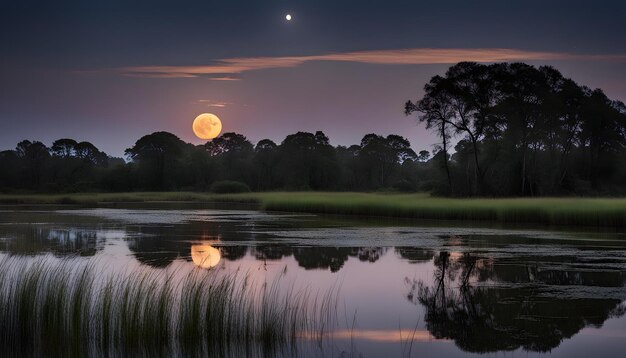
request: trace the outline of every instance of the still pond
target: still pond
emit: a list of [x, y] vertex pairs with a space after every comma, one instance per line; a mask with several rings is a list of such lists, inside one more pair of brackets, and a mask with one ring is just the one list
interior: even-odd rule
[[448, 357], [478, 355], [577, 357], [622, 355], [626, 347], [626, 238], [624, 234], [513, 227], [482, 227], [436, 222], [385, 221], [226, 209], [118, 208], [82, 209], [52, 208], [5, 208], [0, 214], [0, 334], [1, 351], [8, 355], [38, 355], [53, 349], [64, 355], [141, 353], [154, 355], [281, 356]]

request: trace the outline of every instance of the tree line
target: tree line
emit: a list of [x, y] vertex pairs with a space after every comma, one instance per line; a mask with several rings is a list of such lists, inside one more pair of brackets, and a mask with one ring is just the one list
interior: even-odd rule
[[440, 195], [461, 196], [617, 195], [626, 193], [626, 106], [621, 102], [609, 99], [600, 89], [593, 90], [564, 77], [558, 70], [548, 66], [536, 67], [521, 63], [501, 63], [489, 65], [463, 62], [450, 67], [444, 76], [435, 76], [424, 86], [424, 94], [415, 101], [407, 101], [404, 110], [406, 115], [417, 115], [418, 122], [438, 135], [440, 143], [430, 150], [414, 151], [406, 138], [396, 135], [366, 134], [358, 145], [332, 146], [324, 132], [300, 132], [289, 135], [279, 144], [265, 138], [254, 145], [243, 135], [230, 132], [202, 145], [192, 145], [167, 132], [157, 132], [144, 136], [125, 151], [126, 159], [110, 157], [88, 142], [78, 142], [72, 139], [59, 139], [49, 147], [38, 141], [22, 141], [12, 150], [0, 152], [0, 191], [29, 191], [33, 192], [211, 190], [224, 183], [239, 184], [225, 187], [240, 190], [336, 190], [369, 191], [378, 190], [427, 191]]
[[267, 138], [254, 145], [243, 135], [229, 132], [203, 145], [194, 145], [183, 141], [173, 134], [166, 132], [157, 132], [144, 136], [125, 151], [126, 159], [110, 157], [88, 142], [80, 142], [70, 139], [58, 139], [49, 148], [40, 142], [21, 141], [14, 150], [0, 152], [0, 188], [4, 193], [19, 190], [41, 192], [108, 191], [116, 192], [148, 190], [152, 191], [183, 190], [206, 191], [217, 183], [234, 182], [249, 190], [375, 190], [391, 188], [410, 191], [417, 190], [420, 167], [427, 167], [428, 152], [423, 151], [418, 155], [410, 147], [409, 140], [397, 135], [382, 136], [374, 134], [365, 135], [360, 144], [349, 146], [332, 146], [324, 132], [313, 133], [303, 132], [288, 135], [279, 145]]

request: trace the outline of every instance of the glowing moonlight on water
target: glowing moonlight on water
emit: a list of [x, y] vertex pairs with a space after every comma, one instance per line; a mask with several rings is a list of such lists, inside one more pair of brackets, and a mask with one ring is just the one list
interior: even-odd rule
[[191, 246], [191, 257], [194, 264], [200, 267], [208, 269], [216, 266], [219, 262], [221, 258], [221, 254], [219, 250], [207, 244], [197, 244]]
[[222, 129], [222, 124], [220, 120], [216, 115], [209, 113], [203, 113], [196, 117], [193, 123], [192, 128], [195, 134], [198, 138], [207, 140], [216, 138], [220, 133]]

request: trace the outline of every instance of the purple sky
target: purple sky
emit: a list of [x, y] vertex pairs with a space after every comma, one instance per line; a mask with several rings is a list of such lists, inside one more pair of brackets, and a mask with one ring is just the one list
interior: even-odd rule
[[[435, 4], [399, 1], [212, 1], [116, 0], [96, 5], [73, 1], [46, 2], [9, 0], [0, 4], [0, 150], [11, 149], [22, 139], [41, 140], [46, 144], [63, 137], [90, 141], [109, 154], [119, 156], [141, 136], [159, 130], [169, 131], [192, 143], [203, 143], [192, 134], [191, 124], [197, 113], [213, 112], [223, 120], [223, 131], [241, 132], [254, 142], [267, 137], [279, 143], [288, 133], [323, 130], [334, 144], [355, 144], [367, 133], [399, 134], [408, 138], [416, 150], [430, 149], [437, 139], [402, 113], [405, 100], [419, 98], [423, 84], [458, 60], [513, 61], [552, 65], [581, 84], [604, 89], [610, 98], [626, 101], [626, 5], [621, 1], [550, 1], [447, 1]], [[283, 17], [290, 11], [294, 18], [288, 24]]]

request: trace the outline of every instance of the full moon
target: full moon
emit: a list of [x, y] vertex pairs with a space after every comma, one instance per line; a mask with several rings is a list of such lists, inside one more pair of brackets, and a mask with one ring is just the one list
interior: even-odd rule
[[219, 250], [207, 244], [197, 244], [191, 246], [191, 257], [194, 264], [202, 268], [208, 269], [216, 266], [219, 262], [221, 258], [221, 254]]
[[292, 16], [289, 14], [288, 13], [285, 17], [287, 21], [291, 21], [292, 20]]
[[209, 113], [203, 113], [196, 117], [193, 122], [192, 128], [195, 134], [198, 138], [208, 140], [216, 138], [220, 133], [222, 129], [222, 124], [220, 119], [216, 115]]

